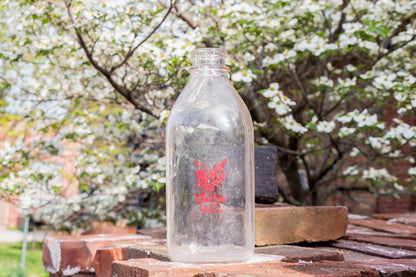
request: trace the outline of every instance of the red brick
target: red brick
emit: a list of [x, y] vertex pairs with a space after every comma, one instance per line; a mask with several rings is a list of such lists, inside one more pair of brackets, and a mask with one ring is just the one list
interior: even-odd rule
[[342, 253], [345, 261], [347, 262], [352, 261], [362, 260], [375, 259], [380, 259], [380, 257], [366, 254], [359, 252], [352, 251], [345, 249], [336, 248], [328, 246], [320, 246], [313, 248], [319, 250], [336, 251]]
[[374, 217], [378, 219], [387, 219], [404, 218], [416, 218], [416, 213], [412, 213], [408, 212], [409, 213], [381, 213], [373, 214]]
[[158, 239], [153, 239], [155, 240], [141, 242], [127, 248], [126, 253], [126, 259], [152, 258], [162, 261], [170, 261], [168, 254], [166, 243], [166, 240]]
[[90, 227], [88, 231], [84, 234], [136, 234], [138, 229], [134, 226], [121, 225], [117, 225], [111, 222], [93, 222]]
[[[379, 196], [377, 199], [378, 212], [383, 213], [392, 213], [397, 212], [399, 213], [405, 211], [414, 211], [416, 206], [416, 197], [411, 195], [400, 195], [399, 198], [395, 198], [390, 196]], [[405, 170], [406, 166], [400, 166], [402, 167], [397, 167], [393, 170], [396, 172], [399, 170]], [[388, 166], [391, 168], [391, 165]], [[394, 175], [397, 176], [399, 175]]]
[[[320, 250], [312, 248], [286, 245], [275, 246], [257, 247], [254, 252], [261, 254], [276, 255], [284, 262], [311, 261], [329, 260], [336, 261], [343, 261], [344, 258], [342, 253], [332, 250]], [[128, 247], [126, 251], [126, 259], [151, 258], [162, 261], [170, 261], [165, 241], [158, 242], [154, 240], [153, 241], [137, 243], [136, 245]]]
[[244, 263], [220, 264], [188, 264], [172, 262], [164, 262], [148, 258], [114, 262], [112, 268], [112, 275], [119, 277], [162, 276], [213, 276], [217, 277], [222, 276], [288, 276], [294, 277], [319, 276], [347, 276], [379, 276], [377, 270], [371, 268], [349, 263], [339, 262], [299, 263], [283, 263], [272, 256], [262, 255], [256, 254], [252, 260]]
[[338, 248], [353, 250], [372, 255], [380, 256], [381, 257], [397, 259], [416, 258], [416, 251], [409, 250], [383, 246], [367, 243], [354, 241], [344, 240], [339, 240], [331, 244], [331, 246]]
[[275, 246], [257, 247], [255, 250], [256, 253], [284, 256], [281, 260], [283, 262], [296, 262], [303, 261], [308, 262], [313, 261], [313, 262], [325, 260], [340, 261], [344, 261], [344, 257], [342, 253], [335, 251], [324, 250], [320, 250], [315, 248], [304, 247], [285, 245], [278, 245], [280, 246]]
[[[79, 273], [81, 274], [76, 274], [70, 276], [72, 277], [93, 277], [96, 275], [93, 273]], [[65, 275], [57, 274], [49, 273], [49, 277], [65, 277], [69, 275]]]
[[351, 236], [346, 236], [345, 239], [363, 242], [366, 242], [375, 244], [388, 246], [396, 248], [414, 250], [416, 250], [416, 240], [404, 239], [388, 237], [380, 236], [373, 236], [353, 235]]
[[385, 232], [380, 231], [376, 231], [373, 229], [366, 227], [350, 224], [349, 223], [347, 228], [346, 235], [347, 236], [361, 235], [370, 236], [389, 237], [393, 238], [410, 239], [416, 240], [416, 235], [408, 234], [396, 234]]
[[337, 207], [323, 206], [321, 207], [288, 207], [256, 208], [255, 219], [255, 230], [256, 234], [255, 243], [259, 246], [265, 245], [298, 243], [303, 241], [310, 242], [328, 241], [338, 239], [344, 235], [347, 227], [347, 207]]
[[412, 226], [410, 226], [399, 223], [390, 222], [378, 219], [373, 219], [369, 220], [351, 220], [349, 221], [351, 224], [363, 226], [371, 228], [375, 230], [376, 230], [393, 233], [398, 234], [407, 234], [416, 235], [416, 227]]
[[97, 277], [111, 277], [111, 265], [114, 261], [123, 260], [125, 259], [126, 248], [131, 245], [121, 245], [117, 246], [112, 246], [98, 249], [94, 257], [94, 265], [95, 273]]
[[393, 276], [397, 276], [397, 277], [401, 276], [405, 277], [406, 276], [416, 276], [416, 260], [412, 259], [397, 259], [393, 260], [385, 259], [375, 259], [373, 260], [367, 260], [363, 261], [361, 260], [353, 261], [352, 263], [360, 264], [361, 265], [371, 267], [377, 269], [382, 277]]
[[46, 271], [54, 274], [71, 275], [79, 273], [91, 273], [95, 272], [93, 261], [95, 254], [98, 249], [121, 243], [129, 243], [133, 244], [139, 241], [147, 240], [146, 241], [153, 239], [149, 237], [141, 235], [105, 235], [101, 235], [69, 236], [49, 237], [43, 240], [43, 264]]
[[296, 272], [301, 272], [307, 276], [328, 276], [356, 277], [360, 276], [373, 277], [379, 277], [379, 272], [374, 268], [352, 263], [344, 262], [325, 261], [321, 262], [314, 263], [292, 264], [288, 264], [284, 267], [294, 270]]
[[382, 219], [389, 220], [389, 222], [394, 222], [403, 223], [403, 224], [416, 226], [416, 213], [386, 213], [382, 214], [375, 214], [374, 216], [378, 219]]
[[164, 226], [160, 226], [162, 227], [157, 227], [149, 229], [140, 229], [136, 232], [143, 235], [151, 236], [150, 237], [162, 239], [166, 239], [166, 227]]

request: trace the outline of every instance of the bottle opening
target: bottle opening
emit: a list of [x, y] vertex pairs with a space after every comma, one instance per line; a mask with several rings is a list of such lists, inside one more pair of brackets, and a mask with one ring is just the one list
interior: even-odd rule
[[193, 66], [189, 69], [190, 71], [197, 70], [203, 68], [214, 68], [229, 71], [229, 68], [225, 66], [225, 60], [227, 56], [226, 50], [217, 48], [202, 48], [191, 51], [191, 58], [193, 62]]

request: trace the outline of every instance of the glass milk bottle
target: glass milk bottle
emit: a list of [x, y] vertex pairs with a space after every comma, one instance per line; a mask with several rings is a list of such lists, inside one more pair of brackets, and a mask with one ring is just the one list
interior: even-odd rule
[[167, 179], [167, 242], [169, 255], [172, 261], [206, 263], [243, 261], [252, 257], [254, 247], [254, 139], [252, 122], [248, 109], [228, 78], [229, 68], [225, 66], [226, 51], [221, 49], [204, 48], [195, 50], [191, 54], [193, 65], [189, 70], [191, 76], [189, 81], [174, 105], [168, 119], [166, 133]]

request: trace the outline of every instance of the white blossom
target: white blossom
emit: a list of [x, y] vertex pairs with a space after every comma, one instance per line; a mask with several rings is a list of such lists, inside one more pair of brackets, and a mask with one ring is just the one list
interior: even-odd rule
[[256, 78], [256, 76], [251, 70], [247, 69], [247, 70], [240, 71], [233, 74], [232, 73], [232, 77], [231, 77], [234, 82], [244, 82], [248, 83], [252, 81], [252, 80]]
[[413, 175], [416, 176], [416, 167], [412, 167], [408, 169], [408, 173], [409, 175]]
[[335, 127], [335, 122], [331, 121], [320, 121], [317, 125], [317, 130], [320, 132], [330, 133]]
[[396, 177], [392, 175], [384, 168], [380, 169], [376, 169], [376, 168], [371, 167], [367, 170], [364, 170], [363, 173], [362, 178], [376, 181], [380, 181], [381, 180], [389, 182], [394, 182], [398, 179]]
[[343, 175], [347, 175], [351, 176], [353, 175], [357, 175], [359, 174], [359, 170], [358, 170], [357, 166], [351, 166], [347, 168], [343, 171]]
[[341, 127], [339, 131], [339, 136], [344, 137], [346, 137], [355, 133], [356, 132], [356, 128], [351, 128], [347, 127], [343, 126], [345, 127]]
[[369, 144], [374, 148], [376, 149], [380, 149], [384, 147], [383, 146], [389, 145], [390, 143], [391, 142], [381, 137], [369, 137], [368, 140]]
[[304, 127], [295, 120], [292, 115], [287, 115], [286, 117], [282, 119], [282, 122], [286, 129], [293, 131], [293, 132], [302, 134], [306, 132], [307, 130], [308, 129]]

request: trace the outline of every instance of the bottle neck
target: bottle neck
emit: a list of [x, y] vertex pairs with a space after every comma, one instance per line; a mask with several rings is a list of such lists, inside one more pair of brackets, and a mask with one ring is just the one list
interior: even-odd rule
[[225, 66], [226, 51], [222, 49], [214, 48], [202, 48], [194, 50], [191, 54], [191, 57], [193, 61], [193, 67], [189, 68], [189, 72], [193, 75], [213, 75], [228, 76], [229, 68]]
[[225, 67], [221, 68], [209, 67], [195, 68], [193, 67], [189, 69], [191, 76], [222, 76], [228, 78], [229, 74], [229, 72], [228, 68]]

